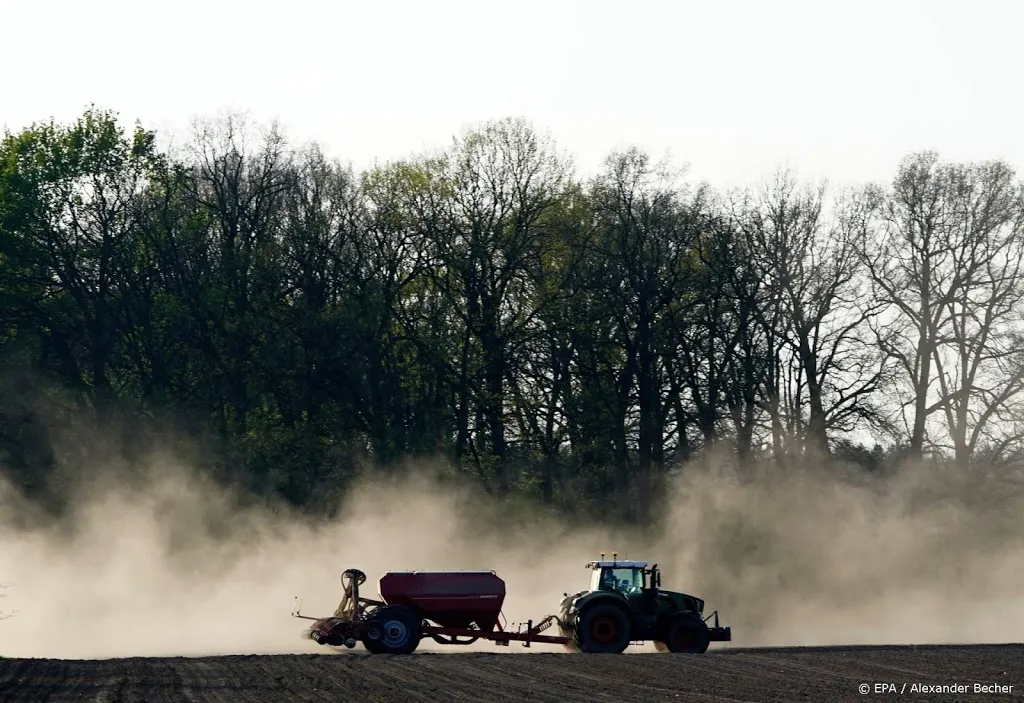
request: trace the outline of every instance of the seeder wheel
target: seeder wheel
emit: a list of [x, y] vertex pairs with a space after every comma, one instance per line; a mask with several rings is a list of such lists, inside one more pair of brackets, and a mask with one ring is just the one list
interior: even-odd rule
[[422, 621], [412, 612], [403, 606], [386, 606], [375, 609], [368, 619], [366, 633], [363, 638], [363, 644], [370, 653], [400, 654], [410, 654], [417, 648], [422, 636]]
[[367, 625], [366, 630], [361, 639], [361, 641], [367, 651], [372, 654], [378, 654], [382, 652], [378, 643], [382, 635], [381, 624], [371, 621]]

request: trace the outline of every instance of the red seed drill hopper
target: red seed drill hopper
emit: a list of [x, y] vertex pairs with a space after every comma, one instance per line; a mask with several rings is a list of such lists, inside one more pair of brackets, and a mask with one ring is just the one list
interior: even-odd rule
[[505, 582], [492, 571], [394, 571], [386, 573], [379, 581], [380, 600], [362, 597], [358, 591], [367, 578], [359, 569], [348, 569], [342, 573], [343, 597], [333, 617], [317, 618], [303, 615], [296, 610], [292, 616], [314, 621], [302, 635], [322, 645], [354, 647], [360, 641], [370, 653], [408, 654], [415, 650], [422, 638], [429, 636], [442, 645], [468, 645], [485, 638], [505, 647], [512, 641], [522, 641], [526, 647], [532, 642], [566, 644], [569, 638], [540, 635], [556, 621], [555, 616], [550, 616], [536, 625], [531, 622], [515, 631], [505, 631], [501, 612], [505, 596]]
[[[358, 569], [346, 569], [342, 575], [343, 597], [332, 617], [310, 617], [293, 610], [292, 616], [313, 621], [302, 635], [322, 645], [354, 647], [360, 641], [370, 653], [411, 654], [425, 636], [445, 645], [469, 645], [483, 638], [506, 647], [513, 641], [562, 645], [572, 651], [622, 653], [633, 641], [653, 640], [660, 651], [703, 653], [711, 641], [731, 641], [731, 628], [718, 626], [718, 611], [703, 617], [704, 601], [691, 595], [661, 590], [658, 566], [647, 569], [647, 562], [607, 560], [587, 563], [593, 574], [590, 588], [564, 597], [559, 615], [549, 615], [535, 624], [531, 620], [515, 629], [506, 629], [501, 612], [506, 592], [504, 581], [493, 571], [390, 571], [379, 579], [379, 600], [359, 595], [367, 576]], [[556, 623], [561, 636], [541, 634]], [[715, 623], [710, 628], [706, 622], [714, 617]]]

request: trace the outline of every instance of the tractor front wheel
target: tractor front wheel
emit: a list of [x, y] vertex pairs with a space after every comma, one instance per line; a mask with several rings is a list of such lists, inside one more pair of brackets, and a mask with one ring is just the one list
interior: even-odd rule
[[661, 652], [702, 654], [706, 652], [710, 643], [710, 634], [706, 623], [697, 615], [688, 613], [674, 617], [668, 624], [663, 641], [655, 641], [655, 647]]
[[579, 618], [574, 639], [582, 652], [591, 653], [622, 653], [628, 646], [631, 640], [629, 619], [623, 609], [614, 605], [605, 603], [594, 605], [584, 610]]

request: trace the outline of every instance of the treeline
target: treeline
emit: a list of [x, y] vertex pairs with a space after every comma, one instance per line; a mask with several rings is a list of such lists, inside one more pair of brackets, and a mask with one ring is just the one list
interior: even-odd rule
[[75, 124], [39, 123], [5, 137], [0, 148], [0, 461], [26, 492], [43, 491], [61, 457], [56, 436], [77, 427], [120, 428], [125, 453], [140, 452], [169, 430], [213, 446], [217, 472], [301, 506], [338, 491], [359, 470], [385, 471], [411, 458], [442, 457], [498, 495], [527, 494], [546, 503], [636, 517], [652, 506], [665, 472], [714, 448], [742, 469], [840, 455], [875, 469], [885, 456], [1016, 467], [1023, 450], [1024, 189], [1006, 162], [946, 163], [930, 152], [907, 156], [890, 182], [837, 193], [781, 173], [756, 190], [720, 192], [634, 150], [609, 155], [599, 176], [582, 180], [553, 143], [521, 120], [498, 120], [461, 135], [444, 151], [355, 173], [312, 146], [293, 148], [276, 128], [256, 130], [235, 117], [201, 124], [182, 148], [163, 152], [151, 131], [122, 129], [113, 113], [90, 109]]

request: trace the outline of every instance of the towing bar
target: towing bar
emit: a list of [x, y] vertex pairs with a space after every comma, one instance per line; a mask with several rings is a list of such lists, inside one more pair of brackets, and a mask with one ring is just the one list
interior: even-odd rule
[[565, 637], [538, 634], [531, 621], [526, 632], [495, 630], [485, 632], [480, 630], [464, 628], [445, 628], [432, 626], [424, 627], [422, 631], [424, 635], [431, 636], [465, 637], [470, 640], [465, 642], [446, 642], [446, 644], [469, 644], [477, 639], [484, 639], [492, 641], [501, 646], [508, 646], [511, 641], [524, 642], [524, 646], [529, 647], [530, 643], [537, 643], [563, 645], [569, 643], [569, 638]]

